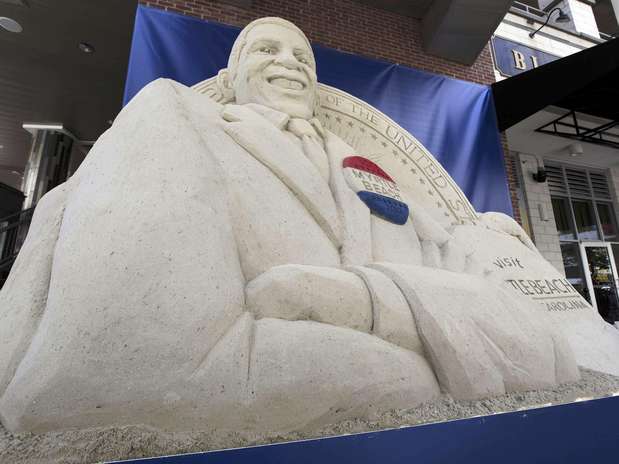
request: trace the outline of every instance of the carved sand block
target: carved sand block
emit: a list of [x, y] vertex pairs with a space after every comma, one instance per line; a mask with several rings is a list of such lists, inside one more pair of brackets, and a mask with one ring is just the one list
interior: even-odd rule
[[495, 213], [478, 214], [439, 163], [413, 137], [376, 109], [338, 90], [318, 85], [309, 41], [295, 25], [277, 18], [264, 18], [247, 25], [235, 43], [227, 69], [192, 89], [162, 78], [148, 85], [126, 106], [71, 179], [47, 195], [38, 206], [27, 241], [0, 296], [0, 419], [9, 430], [37, 431], [140, 423], [169, 430], [206, 429], [278, 432], [308, 429], [352, 417], [370, 417], [390, 409], [413, 407], [448, 393], [456, 398], [477, 399], [514, 391], [552, 387], [579, 378], [578, 365], [616, 373], [619, 338], [540, 255], [513, 219]]
[[[455, 235], [465, 237], [468, 246], [473, 245], [468, 254], [477, 258], [477, 264], [485, 277], [529, 304], [540, 306], [568, 337], [581, 366], [619, 375], [619, 364], [614, 357], [619, 351], [619, 338], [616, 330], [601, 319], [590, 304], [569, 284], [565, 277], [539, 255], [523, 230], [514, 223], [507, 226], [505, 218], [489, 214], [485, 220], [486, 227], [455, 228]], [[318, 84], [320, 104], [317, 114], [324, 126], [347, 142], [358, 153], [362, 153], [378, 164], [396, 180], [398, 185], [440, 224], [446, 227], [461, 225], [479, 224], [479, 216], [461, 190], [440, 164], [418, 140], [377, 109], [345, 92], [323, 84]], [[216, 77], [194, 84], [193, 89], [219, 102], [226, 100], [217, 90]], [[495, 229], [507, 232], [511, 237], [495, 233]], [[599, 339], [599, 345], [591, 342]]]

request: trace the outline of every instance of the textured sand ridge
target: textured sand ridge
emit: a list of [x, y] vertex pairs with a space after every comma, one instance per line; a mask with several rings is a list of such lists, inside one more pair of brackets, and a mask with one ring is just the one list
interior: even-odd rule
[[619, 377], [583, 369], [581, 382], [562, 385], [554, 389], [515, 393], [478, 401], [456, 401], [445, 394], [440, 400], [409, 410], [390, 411], [371, 420], [347, 420], [305, 433], [278, 434], [220, 433], [206, 430], [178, 433], [171, 433], [144, 426], [133, 426], [98, 428], [41, 434], [12, 434], [0, 427], [0, 462], [29, 464], [42, 463], [85, 463], [205, 451], [210, 450], [361, 432], [490, 414], [552, 404], [570, 402], [580, 398], [595, 398], [609, 396], [619, 391]]

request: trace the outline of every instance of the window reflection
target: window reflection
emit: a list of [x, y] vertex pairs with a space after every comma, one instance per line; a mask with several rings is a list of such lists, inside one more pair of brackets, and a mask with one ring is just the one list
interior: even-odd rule
[[580, 254], [578, 246], [576, 243], [565, 243], [560, 245], [566, 277], [572, 285], [590, 304], [591, 302], [584, 277], [584, 276]]
[[579, 238], [582, 240], [599, 240], [599, 235], [591, 203], [586, 201], [572, 201], [575, 219]]
[[617, 298], [617, 294], [616, 285], [607, 246], [588, 246], [586, 249], [587, 260], [589, 264], [589, 271], [591, 275], [592, 284], [598, 311], [603, 318], [609, 323], [614, 324], [619, 318], [619, 302]]
[[613, 210], [609, 203], [602, 203], [598, 202], [597, 205], [598, 212], [603, 234], [606, 241], [613, 241], [618, 239], [617, 234], [616, 223]]
[[611, 246], [613, 257], [615, 262], [615, 266], [619, 266], [619, 244], [615, 243], [614, 242]]
[[569, 205], [567, 199], [563, 198], [552, 198], [552, 204], [557, 230], [560, 240], [572, 240], [576, 239], [569, 213]]

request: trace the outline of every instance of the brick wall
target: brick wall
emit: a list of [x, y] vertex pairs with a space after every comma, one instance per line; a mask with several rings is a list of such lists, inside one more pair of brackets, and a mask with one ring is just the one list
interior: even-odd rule
[[404, 65], [452, 77], [483, 84], [492, 84], [495, 80], [489, 46], [485, 48], [472, 66], [466, 66], [425, 54], [421, 45], [419, 20], [378, 9], [350, 0], [254, 0], [249, 10], [210, 0], [139, 0], [142, 4], [218, 22], [241, 27], [254, 19], [265, 16], [278, 16], [290, 20], [302, 29], [311, 41], [340, 50]]
[[514, 219], [520, 224], [522, 225], [522, 221], [520, 209], [520, 202], [518, 197], [519, 177], [517, 165], [518, 161], [516, 156], [509, 150], [506, 134], [501, 132], [501, 143], [503, 151], [506, 175], [508, 183], [510, 198], [514, 215]]
[[[467, 66], [426, 54], [421, 44], [419, 20], [390, 12], [350, 0], [254, 0], [251, 7], [247, 9], [209, 0], [140, 0], [141, 4], [231, 25], [242, 27], [252, 20], [264, 16], [279, 16], [291, 21], [301, 28], [312, 42], [343, 51], [400, 64], [414, 68], [485, 85], [495, 82], [494, 68], [489, 46], [485, 47], [472, 66]], [[517, 181], [513, 161], [508, 155], [506, 139], [503, 135], [506, 170], [516, 219], [521, 222], [516, 193]]]

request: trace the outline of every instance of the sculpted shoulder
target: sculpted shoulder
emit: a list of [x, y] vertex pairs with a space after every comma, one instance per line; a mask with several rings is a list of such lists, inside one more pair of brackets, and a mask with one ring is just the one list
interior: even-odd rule
[[147, 119], [162, 117], [166, 118], [173, 114], [188, 110], [188, 101], [199, 104], [202, 113], [217, 118], [223, 107], [207, 96], [199, 93], [184, 85], [171, 79], [160, 78], [153, 81], [140, 90], [122, 110], [114, 121], [114, 126], [126, 119], [140, 115]]
[[96, 178], [106, 175], [113, 175], [118, 170], [125, 170], [129, 172], [139, 172], [144, 176], [144, 170], [150, 171], [164, 165], [167, 159], [176, 159], [177, 152], [195, 148], [204, 151], [203, 142], [204, 134], [212, 135], [216, 132], [221, 132], [218, 127], [223, 120], [221, 116], [222, 105], [182, 84], [170, 79], [159, 78], [146, 85], [120, 112], [109, 129], [100, 137], [74, 175], [71, 183], [78, 184], [85, 178]]
[[204, 135], [209, 133], [209, 138], [220, 131], [216, 128], [223, 120], [220, 115], [222, 106], [205, 96], [198, 93], [184, 85], [169, 79], [157, 79], [146, 86], [122, 109], [111, 126], [98, 140], [74, 176], [79, 180], [85, 177], [97, 177], [107, 173], [111, 175], [119, 169], [142, 172], [145, 168], [148, 172], [178, 157], [178, 152], [193, 149], [204, 151], [203, 143]]

